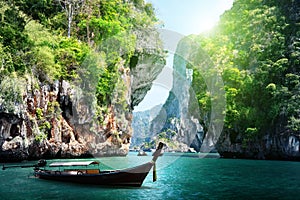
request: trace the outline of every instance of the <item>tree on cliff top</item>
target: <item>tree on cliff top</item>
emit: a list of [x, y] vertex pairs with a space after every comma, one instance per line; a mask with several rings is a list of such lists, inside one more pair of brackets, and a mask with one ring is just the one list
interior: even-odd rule
[[[222, 76], [225, 86], [227, 106], [226, 111], [225, 126], [223, 132], [230, 134], [232, 142], [236, 142], [249, 141], [262, 138], [266, 133], [279, 134], [291, 131], [295, 134], [299, 133], [300, 128], [299, 124], [300, 114], [298, 106], [300, 104], [299, 93], [300, 79], [298, 67], [299, 63], [299, 7], [299, 1], [288, 0], [279, 2], [258, 0], [246, 2], [242, 0], [235, 0], [232, 9], [225, 12], [221, 17], [219, 24], [209, 36], [199, 36], [198, 40], [202, 48], [207, 51], [215, 66]], [[210, 97], [204, 92], [197, 93], [200, 107], [203, 105], [209, 105]], [[205, 83], [198, 77], [203, 75], [195, 73], [195, 80], [201, 81], [193, 84], [203, 85], [201, 87], [205, 88]]]

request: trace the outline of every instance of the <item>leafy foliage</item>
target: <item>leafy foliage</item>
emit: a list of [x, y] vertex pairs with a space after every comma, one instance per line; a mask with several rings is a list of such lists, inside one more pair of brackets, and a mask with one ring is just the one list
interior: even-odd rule
[[9, 76], [6, 76], [1, 80], [0, 85], [0, 92], [1, 90], [0, 97], [0, 111], [11, 113], [25, 112], [22, 110], [15, 110], [19, 107], [17, 106], [22, 104], [23, 97], [22, 99], [22, 93], [25, 81], [22, 79], [17, 78], [16, 74], [14, 73]]
[[[239, 133], [244, 139], [243, 144], [247, 144], [250, 141], [258, 138], [262, 138], [266, 133], [271, 132], [275, 134], [289, 130], [295, 133], [299, 132], [299, 120], [300, 116], [299, 107], [299, 55], [299, 25], [296, 20], [299, 9], [299, 1], [289, 1], [279, 2], [256, 0], [246, 2], [241, 0], [235, 0], [232, 9], [224, 13], [221, 18], [219, 24], [211, 34], [207, 36], [198, 36], [197, 38], [201, 46], [208, 54], [213, 63], [213, 68], [221, 73], [224, 84], [224, 89], [226, 93], [226, 110], [225, 127], [223, 131], [232, 135], [231, 139], [237, 142], [236, 137]], [[193, 84], [194, 88], [203, 88], [196, 91], [200, 109], [207, 110], [212, 99], [205, 89], [206, 83], [202, 76], [209, 77], [210, 71], [205, 71], [205, 76], [201, 71], [201, 64], [193, 70], [195, 71]], [[205, 61], [199, 56], [193, 59], [198, 59], [197, 64]]]
[[[102, 114], [106, 113], [109, 107], [113, 102], [125, 110], [129, 110], [125, 92], [126, 87], [122, 76], [129, 66], [132, 57], [144, 51], [137, 46], [137, 33], [141, 34], [141, 29], [154, 27], [156, 20], [151, 4], [146, 4], [143, 0], [139, 1], [131, 0], [126, 1], [120, 0], [72, 0], [68, 1], [60, 0], [0, 0], [0, 83], [2, 88], [1, 93], [1, 106], [13, 111], [13, 103], [22, 102], [22, 93], [26, 93], [20, 80], [30, 80], [25, 77], [34, 76], [37, 84], [52, 84], [59, 80], [66, 80], [72, 83], [74, 87], [80, 87], [87, 103], [92, 104], [97, 104], [95, 108], [99, 119], [103, 120]], [[53, 101], [49, 107], [49, 115], [55, 115], [59, 110], [58, 106]], [[38, 110], [37, 116], [41, 121], [43, 117]]]

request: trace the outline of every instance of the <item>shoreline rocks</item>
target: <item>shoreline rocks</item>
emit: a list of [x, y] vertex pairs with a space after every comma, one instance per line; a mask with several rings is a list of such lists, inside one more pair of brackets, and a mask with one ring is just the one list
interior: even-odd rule
[[235, 142], [231, 142], [229, 135], [223, 135], [220, 139], [217, 145], [217, 150], [221, 157], [226, 158], [236, 158], [247, 159], [270, 160], [283, 160], [296, 161], [300, 161], [300, 150], [299, 146], [300, 142], [299, 136], [288, 134], [290, 133], [283, 133], [285, 134], [277, 135], [268, 134], [262, 139], [257, 139], [253, 141], [249, 142], [245, 144]]

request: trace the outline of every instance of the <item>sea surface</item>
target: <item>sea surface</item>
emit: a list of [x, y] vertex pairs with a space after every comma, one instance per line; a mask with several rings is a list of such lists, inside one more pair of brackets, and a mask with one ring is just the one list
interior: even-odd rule
[[[0, 200], [20, 199], [37, 200], [56, 199], [71, 200], [100, 199], [104, 200], [149, 199], [161, 200], [164, 199], [193, 199], [197, 200], [206, 199], [300, 199], [300, 162], [278, 161], [252, 160], [228, 159], [222, 159], [215, 155], [209, 154], [208, 156], [195, 154], [186, 154], [166, 153], [157, 160], [157, 181], [152, 183], [152, 170], [148, 175], [141, 188], [121, 187], [108, 187], [76, 184], [50, 181], [38, 179], [32, 176], [32, 168], [13, 168], [0, 171]], [[151, 160], [151, 156], [137, 156], [137, 152], [131, 152], [127, 157], [115, 157], [97, 158], [101, 163], [102, 169], [131, 167]], [[31, 164], [36, 162], [23, 162], [18, 164]], [[58, 160], [50, 160], [49, 163]]]

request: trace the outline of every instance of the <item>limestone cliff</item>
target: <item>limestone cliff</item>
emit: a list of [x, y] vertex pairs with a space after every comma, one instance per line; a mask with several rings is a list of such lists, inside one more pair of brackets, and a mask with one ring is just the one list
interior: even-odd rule
[[[276, 135], [270, 132], [264, 136], [261, 140], [254, 140], [245, 145], [237, 140], [232, 141], [229, 134], [223, 133], [218, 143], [217, 147], [218, 151], [222, 157], [229, 158], [239, 158], [258, 159], [291, 160], [300, 160], [299, 145], [299, 138], [295, 135], [286, 132], [280, 135]], [[243, 139], [239, 136], [239, 140]]]
[[157, 105], [155, 106], [149, 110], [134, 112], [133, 113], [133, 119], [132, 124], [133, 132], [133, 136], [131, 140], [131, 147], [140, 147], [146, 142], [150, 142], [155, 136], [155, 135], [150, 129], [150, 128], [152, 121], [157, 115], [160, 111], [162, 107], [162, 105]]
[[196, 100], [195, 95], [191, 86], [193, 71], [187, 67], [191, 50], [189, 44], [190, 40], [183, 39], [179, 43], [176, 50], [173, 61], [173, 85], [168, 98], [166, 101], [157, 117], [151, 122], [151, 132], [159, 135], [157, 137], [166, 137], [170, 145], [169, 150], [180, 151], [186, 152], [191, 147], [199, 151], [203, 140], [203, 129], [199, 122], [199, 108], [194, 104]]
[[46, 158], [64, 158], [68, 157], [126, 155], [128, 151], [132, 132], [131, 124], [133, 107], [143, 100], [153, 81], [162, 69], [165, 60], [156, 28], [157, 21], [153, 7], [149, 2], [128, 0], [124, 1], [117, 0], [103, 1], [70, 1], [62, 3], [62, 1], [48, 1], [38, 6], [38, 2], [25, 1], [2, 1], [0, 39], [0, 161]]
[[[300, 1], [287, 1], [283, 2], [267, 1], [263, 4], [274, 7], [279, 11], [276, 17], [284, 18], [288, 28], [280, 30], [285, 40], [284, 46], [276, 45], [274, 48], [274, 52], [285, 52], [280, 54], [285, 56], [289, 60], [287, 70], [280, 72], [277, 78], [278, 82], [275, 82], [277, 88], [282, 87], [288, 91], [286, 94], [283, 90], [278, 93], [279, 101], [276, 106], [278, 106], [278, 112], [275, 116], [270, 109], [260, 106], [266, 110], [257, 110], [257, 115], [263, 113], [272, 114], [274, 119], [267, 124], [259, 133], [257, 136], [249, 136], [240, 132], [236, 133], [228, 131], [224, 131], [221, 136], [217, 148], [222, 157], [229, 157], [259, 159], [271, 159], [294, 160], [300, 160], [300, 137], [299, 130], [296, 125], [299, 121], [299, 84], [289, 84], [288, 76], [297, 76], [297, 83], [299, 83], [299, 71], [298, 66], [299, 56], [294, 56], [299, 54], [299, 46], [300, 36], [299, 38], [300, 5]], [[269, 60], [271, 56], [265, 58], [265, 60]], [[271, 76], [272, 71], [267, 75]], [[270, 103], [270, 99], [265, 101]], [[265, 78], [267, 81], [269, 77]]]
[[[141, 55], [136, 57], [136, 62], [131, 66], [133, 70], [120, 66], [118, 73], [118, 84], [120, 88], [116, 88], [112, 96], [112, 104], [107, 107], [105, 112], [102, 111], [101, 120], [97, 119], [95, 114], [96, 110], [93, 98], [86, 96], [84, 91], [75, 83], [71, 83], [63, 80], [57, 81], [51, 84], [43, 84], [31, 76], [27, 76], [27, 79], [20, 80], [8, 78], [1, 81], [2, 92], [6, 92], [3, 89], [15, 91], [19, 95], [19, 99], [4, 99], [5, 94], [1, 95], [0, 102], [0, 162], [7, 161], [14, 161], [28, 159], [51, 158], [62, 158], [96, 156], [124, 156], [128, 153], [132, 131], [131, 125], [132, 117], [132, 109], [129, 108], [138, 104], [151, 86], [153, 80], [162, 68], [163, 64], [152, 65], [153, 61], [153, 57], [149, 54], [145, 56]], [[138, 73], [138, 70], [143, 71], [143, 73]]]
[[[96, 155], [126, 155], [128, 149], [130, 136], [130, 126], [128, 125], [131, 115], [129, 111], [118, 112], [117, 106], [111, 106], [107, 115], [104, 116], [104, 123], [100, 125], [94, 118], [94, 114], [93, 107], [85, 101], [84, 96], [80, 96], [80, 89], [76, 88], [65, 81], [56, 82], [51, 85], [42, 85], [41, 87], [31, 84], [32, 80], [25, 82], [27, 88], [22, 91], [22, 100], [19, 104], [14, 106], [14, 110], [8, 110], [3, 105], [0, 115], [0, 154], [1, 161], [45, 158], [76, 157]], [[122, 122], [114, 119], [123, 115]]]

